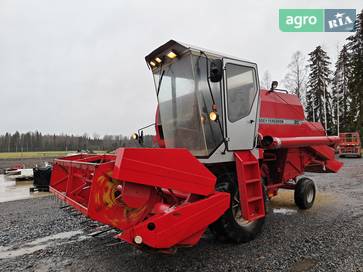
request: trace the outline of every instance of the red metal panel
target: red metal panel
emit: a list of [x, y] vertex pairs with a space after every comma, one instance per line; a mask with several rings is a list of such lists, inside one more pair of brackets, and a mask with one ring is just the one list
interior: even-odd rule
[[143, 222], [125, 231], [119, 235], [120, 238], [132, 244], [136, 235], [142, 237], [142, 243], [151, 247], [160, 249], [163, 248], [169, 248], [176, 245], [188, 243], [189, 246], [196, 244], [207, 227], [221, 216], [226, 211], [229, 206], [230, 200], [229, 194], [218, 192], [207, 198], [191, 203], [186, 203], [167, 213], [154, 216]]
[[[266, 124], [260, 123], [259, 126], [259, 133], [264, 136], [268, 136], [267, 135], [275, 137], [299, 137], [303, 135], [306, 136], [324, 136], [325, 134], [324, 130], [319, 122], [316, 127], [312, 126], [312, 123], [304, 121], [303, 123], [294, 125], [292, 124]], [[321, 130], [317, 129], [321, 127]]]
[[333, 172], [335, 173], [339, 171], [343, 165], [343, 163], [335, 159], [335, 154], [334, 149], [325, 145], [319, 145], [317, 146], [311, 146], [310, 149], [314, 151], [317, 155], [322, 160], [323, 164], [324, 172]]
[[303, 135], [306, 136], [324, 136], [325, 132], [324, 129], [320, 123], [307, 122], [305, 120], [303, 107], [299, 99], [296, 95], [287, 94], [279, 92], [272, 92], [263, 90], [261, 92], [260, 119], [270, 119], [271, 123], [260, 122], [259, 127], [259, 132], [262, 136], [283, 137], [298, 137]]
[[169, 149], [159, 148], [149, 149], [145, 148], [141, 149], [137, 148], [119, 148], [116, 153], [117, 157], [114, 170], [112, 175], [114, 179], [130, 181], [141, 184], [171, 189], [194, 194], [204, 195], [204, 196], [212, 194], [215, 190], [215, 185], [216, 177], [201, 163], [186, 149]]
[[334, 149], [326, 145], [317, 145], [313, 146], [310, 146], [309, 149], [313, 150], [316, 154], [316, 155], [325, 160], [334, 160], [335, 158], [335, 153]]
[[263, 118], [269, 117], [272, 118], [279, 118], [300, 120], [304, 120], [304, 112], [301, 104], [299, 98], [295, 95], [287, 94], [279, 92], [261, 90], [260, 94], [261, 100], [260, 113], [260, 117]]
[[112, 170], [114, 163], [115, 155], [95, 155], [81, 154], [56, 159], [53, 166], [50, 187], [50, 191], [54, 193], [59, 198], [63, 200], [88, 216], [89, 210], [88, 211], [90, 193], [95, 176], [104, 175], [105, 165], [109, 167]]
[[336, 173], [341, 169], [343, 165], [344, 164], [337, 160], [328, 160], [325, 165], [327, 171], [325, 172], [329, 172]]

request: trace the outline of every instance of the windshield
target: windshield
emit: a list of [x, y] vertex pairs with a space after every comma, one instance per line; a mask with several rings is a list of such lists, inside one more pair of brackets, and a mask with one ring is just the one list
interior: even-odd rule
[[[154, 71], [154, 80], [157, 91], [159, 86], [158, 100], [160, 113], [160, 119], [162, 126], [166, 148], [179, 148], [183, 147], [188, 149], [196, 156], [209, 156], [222, 142], [223, 136], [218, 122], [210, 120], [208, 116], [212, 109], [213, 104], [207, 82], [207, 70], [205, 57], [188, 54], [165, 67]], [[220, 119], [222, 118], [221, 101], [220, 83], [214, 83], [210, 82], [212, 91], [217, 107]]]

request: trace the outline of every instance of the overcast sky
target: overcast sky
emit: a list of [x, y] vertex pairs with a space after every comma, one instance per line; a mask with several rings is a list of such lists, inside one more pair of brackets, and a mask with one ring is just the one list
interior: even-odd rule
[[305, 55], [321, 44], [335, 62], [338, 47], [350, 33], [282, 33], [278, 26], [278, 8], [355, 8], [358, 12], [362, 7], [362, 0], [332, 1], [334, 0], [288, 1], [228, 1], [194, 0], [166, 1], [74, 0], [0, 0], [0, 133], [17, 131], [24, 132], [38, 130], [45, 133], [104, 134], [121, 134], [128, 135], [139, 127], [153, 122], [156, 101], [151, 74], [144, 61], [144, 56], [157, 47], [169, 40], [173, 39], [253, 61], [258, 64], [260, 76], [268, 69], [273, 80], [281, 81], [286, 73], [286, 68], [293, 53], [300, 49]]

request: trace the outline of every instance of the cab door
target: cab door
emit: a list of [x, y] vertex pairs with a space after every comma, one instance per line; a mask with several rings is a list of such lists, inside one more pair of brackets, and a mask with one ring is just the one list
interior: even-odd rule
[[255, 139], [257, 134], [258, 127], [258, 123], [260, 91], [257, 70], [257, 64], [229, 59], [224, 59], [224, 75], [225, 105], [226, 109], [225, 114], [225, 126], [227, 138], [227, 142], [228, 150], [232, 151], [237, 150], [250, 150], [254, 148], [256, 143]]

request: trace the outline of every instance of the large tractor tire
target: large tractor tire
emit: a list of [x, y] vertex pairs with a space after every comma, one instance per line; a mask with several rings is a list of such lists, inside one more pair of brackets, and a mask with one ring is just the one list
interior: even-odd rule
[[[220, 240], [228, 242], [241, 243], [250, 241], [254, 239], [258, 233], [260, 233], [266, 217], [251, 222], [251, 221], [244, 220], [241, 216], [241, 211], [239, 203], [239, 194], [237, 182], [237, 178], [235, 173], [227, 173], [218, 178], [216, 188], [217, 192], [218, 191], [230, 193], [231, 197], [229, 209], [220, 217], [217, 221], [210, 225], [210, 228], [214, 235]], [[267, 195], [265, 192], [265, 209], [266, 215], [268, 212], [268, 202]]]
[[316, 193], [316, 188], [314, 183], [311, 179], [307, 178], [303, 178], [299, 179], [296, 185], [294, 195], [295, 204], [301, 209], [308, 209], [312, 207], [315, 199]]

